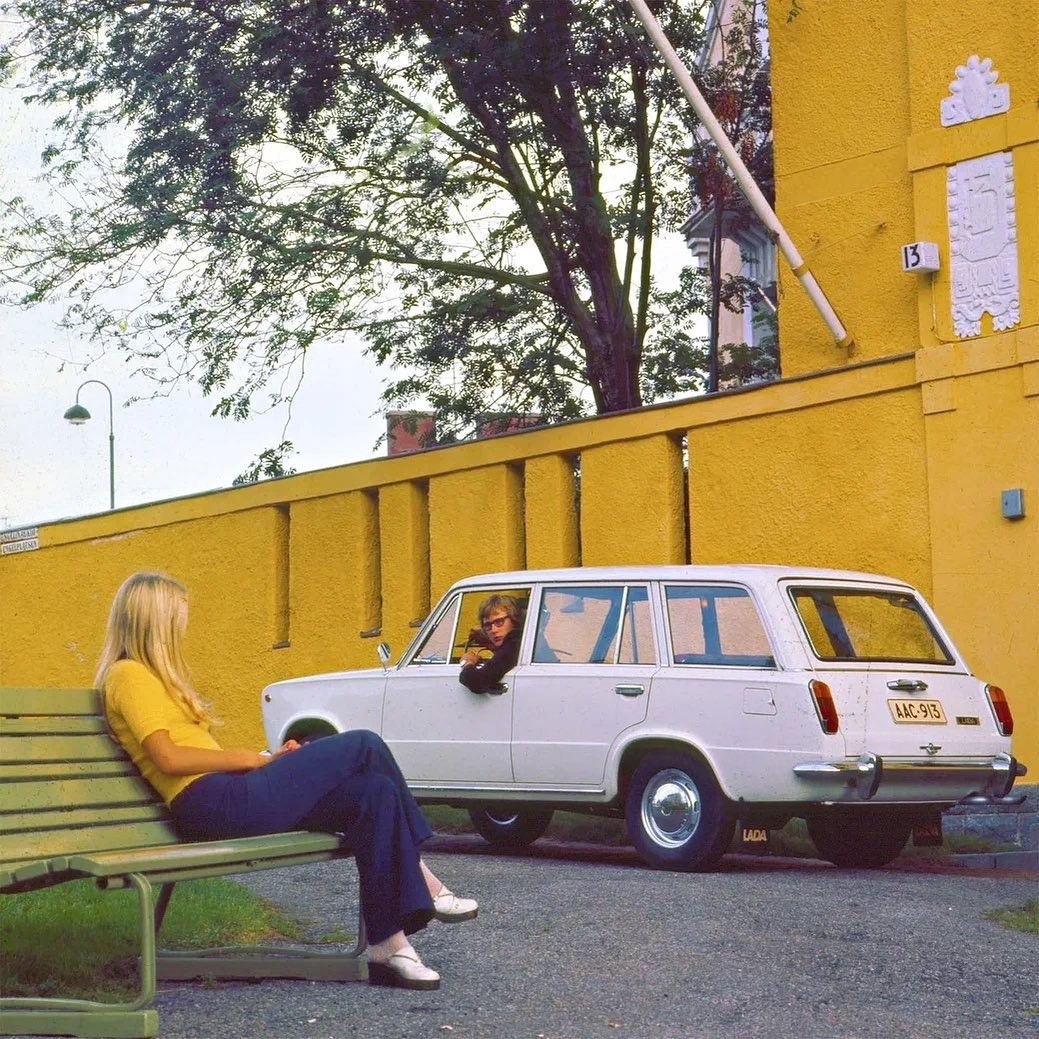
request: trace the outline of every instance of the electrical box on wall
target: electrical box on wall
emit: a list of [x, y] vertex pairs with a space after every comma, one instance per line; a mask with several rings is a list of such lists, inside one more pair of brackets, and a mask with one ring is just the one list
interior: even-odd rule
[[1003, 518], [1014, 520], [1024, 518], [1025, 514], [1022, 488], [1003, 490], [1001, 497], [1001, 510]]
[[932, 242], [915, 242], [903, 245], [901, 250], [902, 270], [909, 273], [937, 272], [940, 268], [938, 245]]

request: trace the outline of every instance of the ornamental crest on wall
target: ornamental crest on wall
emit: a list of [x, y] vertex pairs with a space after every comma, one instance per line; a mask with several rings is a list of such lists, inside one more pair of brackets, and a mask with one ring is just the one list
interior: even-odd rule
[[993, 328], [998, 331], [1014, 327], [1020, 318], [1014, 187], [1012, 156], [1006, 153], [996, 153], [961, 162], [947, 169], [947, 188], [951, 262], [951, 299], [954, 330], [958, 337], [977, 336], [981, 330], [981, 315], [986, 311], [992, 316]]
[[971, 55], [965, 65], [958, 66], [955, 72], [956, 78], [950, 84], [950, 96], [940, 101], [940, 120], [942, 126], [951, 126], [1005, 112], [1009, 110], [1010, 105], [1008, 84], [996, 84], [998, 73], [992, 69], [992, 61], [989, 57], [981, 61], [977, 55]]

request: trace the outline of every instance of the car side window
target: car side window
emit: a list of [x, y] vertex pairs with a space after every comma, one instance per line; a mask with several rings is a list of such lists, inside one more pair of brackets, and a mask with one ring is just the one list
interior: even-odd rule
[[648, 590], [644, 587], [589, 586], [546, 588], [542, 594], [533, 654], [533, 663], [653, 663], [655, 655]]
[[731, 586], [707, 586], [673, 585], [665, 587], [665, 599], [671, 635], [673, 660], [676, 664], [683, 665], [774, 667], [775, 663], [765, 630], [753, 600], [745, 589]]
[[526, 621], [527, 608], [530, 596], [530, 586], [519, 588], [499, 588], [465, 592], [462, 597], [459, 619], [451, 656], [452, 662], [458, 662], [466, 651], [472, 649], [483, 659], [489, 659], [494, 653], [494, 644], [488, 640], [480, 625], [480, 605], [493, 595], [506, 596], [514, 600], [519, 611], [520, 619], [516, 629], [521, 633]]

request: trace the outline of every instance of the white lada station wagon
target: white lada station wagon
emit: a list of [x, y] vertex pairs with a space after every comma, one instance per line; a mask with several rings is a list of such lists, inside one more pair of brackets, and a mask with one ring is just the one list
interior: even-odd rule
[[[383, 667], [272, 683], [261, 696], [268, 745], [356, 728], [374, 729], [387, 741], [418, 801], [465, 807], [483, 837], [502, 846], [529, 843], [543, 834], [555, 809], [624, 817], [630, 837], [645, 863], [666, 869], [709, 869], [729, 846], [737, 819], [745, 828], [778, 828], [794, 817], [803, 817], [821, 856], [841, 866], [880, 866], [897, 856], [912, 833], [919, 844], [940, 842], [940, 811], [963, 801], [1013, 801], [1010, 788], [1025, 769], [1009, 754], [1013, 719], [1003, 690], [973, 677], [927, 604], [913, 588], [893, 578], [845, 571], [749, 565], [605, 567], [500, 573], [467, 578], [449, 589], [395, 665], [382, 645]], [[460, 659], [478, 619], [479, 604], [493, 593], [513, 596], [524, 614], [518, 662], [491, 694], [474, 694], [459, 683]]]

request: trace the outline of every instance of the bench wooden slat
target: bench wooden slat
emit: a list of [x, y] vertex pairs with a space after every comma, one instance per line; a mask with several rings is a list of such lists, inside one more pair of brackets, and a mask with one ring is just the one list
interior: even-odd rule
[[40, 689], [4, 687], [0, 692], [0, 714], [13, 716], [22, 715], [97, 715], [102, 713], [100, 693], [93, 689]]
[[56, 716], [34, 717], [25, 716], [13, 717], [4, 716], [0, 708], [0, 732], [5, 736], [38, 735], [74, 735], [96, 733], [107, 733], [107, 728], [104, 719], [99, 716]]
[[155, 793], [147, 782], [137, 774], [116, 777], [54, 780], [50, 779], [10, 782], [0, 785], [0, 817], [5, 813], [53, 810], [57, 809], [152, 803], [156, 800]]
[[46, 860], [75, 853], [93, 854], [142, 847], [174, 844], [180, 839], [169, 819], [158, 818], [146, 822], [136, 821], [130, 823], [69, 829], [55, 828], [35, 832], [25, 831], [5, 835], [2, 854], [5, 866], [17, 861]]
[[113, 807], [109, 806], [65, 810], [44, 816], [37, 812], [19, 812], [7, 814], [2, 817], [4, 840], [0, 850], [0, 862], [7, 859], [7, 834], [18, 834], [26, 832], [41, 832], [45, 828], [61, 829], [86, 828], [101, 826], [127, 825], [137, 823], [145, 824], [169, 818], [167, 809], [160, 803], [143, 803], [139, 805]]
[[51, 762], [43, 764], [19, 763], [14, 764], [0, 763], [0, 785], [37, 780], [61, 782], [79, 779], [93, 780], [97, 779], [139, 775], [133, 763], [128, 759], [110, 759], [110, 760]]
[[100, 761], [125, 759], [126, 755], [106, 734], [94, 733], [77, 736], [51, 733], [39, 735], [7, 734], [5, 726], [0, 732], [0, 762], [5, 766], [23, 762], [43, 765], [48, 762], [64, 762], [72, 758], [78, 761]]

